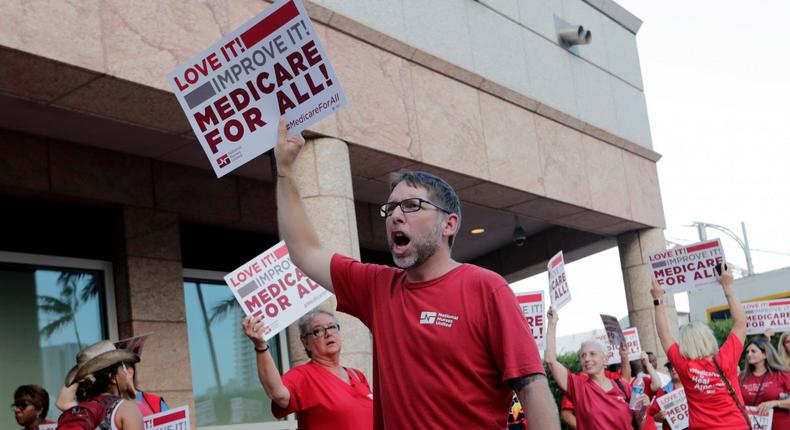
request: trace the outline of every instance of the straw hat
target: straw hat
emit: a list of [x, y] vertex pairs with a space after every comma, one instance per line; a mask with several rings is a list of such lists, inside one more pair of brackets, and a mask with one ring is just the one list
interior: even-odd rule
[[124, 362], [129, 362], [136, 363], [140, 361], [139, 356], [131, 351], [117, 349], [111, 340], [102, 340], [81, 350], [76, 357], [77, 365], [70, 370], [67, 375], [65, 381], [65, 385], [69, 386], [76, 382], [80, 382], [89, 375], [117, 363]]

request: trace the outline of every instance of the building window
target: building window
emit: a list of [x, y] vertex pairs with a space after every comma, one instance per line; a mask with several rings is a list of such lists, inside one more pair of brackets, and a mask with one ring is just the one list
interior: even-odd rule
[[[234, 297], [217, 272], [200, 271], [185, 269], [184, 290], [188, 330], [193, 389], [198, 427], [247, 428], [246, 423], [270, 423], [256, 428], [267, 429], [289, 429], [291, 420], [278, 422], [271, 413], [270, 402], [259, 382], [254, 351], [251, 343], [242, 331], [241, 324], [244, 314]], [[287, 345], [284, 334], [269, 340], [269, 346], [278, 368], [283, 372], [283, 363], [288, 363]]]
[[[68, 370], [75, 365], [77, 352], [82, 348], [103, 339], [118, 336], [115, 329], [114, 308], [108, 308], [112, 280], [111, 264], [107, 262], [0, 252], [0, 352], [0, 393], [10, 399], [17, 386], [28, 384], [41, 385], [48, 391], [51, 399], [48, 418], [55, 420], [59, 415], [54, 403]], [[4, 407], [0, 413], [0, 423], [14, 423], [13, 411]]]

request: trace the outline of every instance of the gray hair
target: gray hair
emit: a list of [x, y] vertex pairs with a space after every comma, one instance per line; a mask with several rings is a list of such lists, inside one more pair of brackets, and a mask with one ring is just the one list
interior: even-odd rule
[[682, 356], [692, 359], [699, 359], [713, 356], [718, 353], [719, 347], [717, 341], [712, 331], [707, 324], [698, 321], [694, 321], [680, 327], [678, 341], [679, 350]]
[[312, 321], [317, 315], [322, 314], [330, 316], [333, 320], [335, 324], [339, 327], [339, 323], [336, 317], [332, 312], [320, 309], [315, 309], [310, 311], [299, 319], [297, 323], [298, 326], [300, 339], [301, 339], [306, 353], [309, 358], [312, 358], [311, 352], [307, 349], [306, 344], [304, 341], [307, 335], [311, 332], [311, 328], [310, 328]]
[[577, 356], [580, 360], [582, 352], [585, 346], [591, 345], [600, 352], [603, 357], [606, 357], [607, 355], [606, 347], [602, 343], [596, 339], [592, 338], [585, 341], [581, 344], [579, 349], [577, 352]]
[[[394, 173], [390, 182], [390, 193], [399, 183], [404, 182], [410, 186], [415, 188], [419, 187], [423, 188], [428, 192], [428, 196], [431, 201], [443, 209], [457, 215], [458, 219], [456, 232], [460, 231], [461, 219], [461, 208], [460, 201], [454, 190], [447, 182], [440, 178], [429, 173], [417, 171], [404, 171], [406, 172]], [[454, 242], [455, 235], [451, 235], [447, 241], [451, 249]]]

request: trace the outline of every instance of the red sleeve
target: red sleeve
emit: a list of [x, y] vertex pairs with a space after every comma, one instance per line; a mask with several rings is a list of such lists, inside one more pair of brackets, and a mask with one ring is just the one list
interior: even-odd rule
[[495, 362], [502, 375], [504, 381], [532, 374], [545, 374], [537, 345], [533, 337], [532, 331], [516, 301], [515, 294], [502, 278], [502, 285], [495, 288], [491, 294], [486, 314], [487, 338], [489, 342], [489, 347]]
[[730, 333], [726, 340], [725, 340], [716, 356], [717, 360], [722, 368], [722, 370], [731, 369], [736, 369], [735, 371], [737, 374], [738, 363], [743, 350], [743, 344], [735, 334]]
[[685, 361], [682, 357], [679, 351], [679, 346], [677, 343], [673, 343], [667, 351], [667, 358], [672, 364], [675, 369], [681, 368], [685, 369]]
[[782, 392], [790, 394], [790, 372], [785, 371], [781, 372], [780, 373], [780, 377], [784, 388]]
[[301, 408], [301, 402], [299, 396], [300, 391], [299, 387], [302, 383], [304, 376], [300, 371], [292, 369], [285, 374], [282, 378], [283, 383], [290, 393], [290, 399], [287, 408], [282, 408], [272, 401], [271, 406], [272, 413], [276, 418], [280, 419], [292, 413], [298, 412]]
[[377, 275], [383, 266], [362, 263], [353, 259], [336, 253], [332, 258], [330, 268], [333, 287], [337, 300], [337, 310], [350, 314], [358, 318], [370, 328], [372, 293]]
[[563, 394], [563, 395], [560, 407], [561, 410], [569, 410], [573, 411], [575, 409], [574, 404], [568, 399], [567, 394]]

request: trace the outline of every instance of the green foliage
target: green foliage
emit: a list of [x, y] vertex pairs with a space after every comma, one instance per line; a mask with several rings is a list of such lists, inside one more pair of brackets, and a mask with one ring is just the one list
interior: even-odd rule
[[[708, 324], [712, 331], [719, 345], [721, 345], [728, 337], [733, 324], [733, 319], [726, 319], [724, 320], [717, 320], [709, 322]], [[778, 346], [779, 334], [771, 337], [771, 343], [776, 349]], [[739, 364], [740, 369], [743, 369], [745, 365], [745, 359], [746, 351], [744, 351]], [[745, 345], [752, 337], [762, 336], [761, 334], [759, 335], [748, 336], [744, 344]]]
[[[557, 357], [558, 361], [573, 373], [577, 373], [581, 371], [581, 363], [576, 353], [567, 353]], [[545, 363], [544, 366], [545, 370], [548, 377], [549, 385], [556, 402], [559, 411], [561, 401], [563, 396], [563, 391], [559, 388], [551, 375], [551, 371]]]

